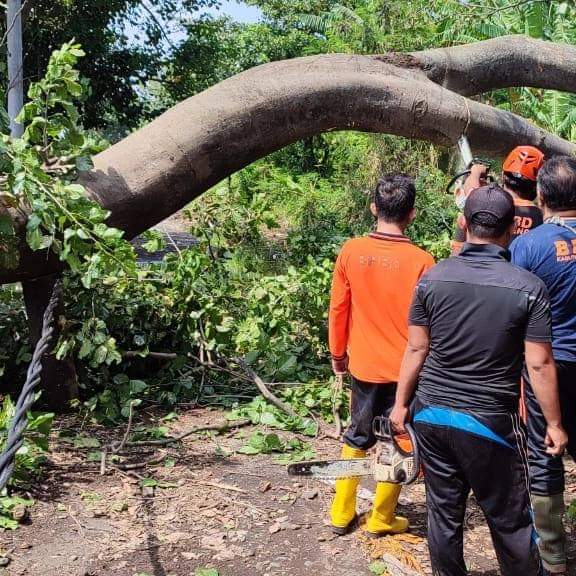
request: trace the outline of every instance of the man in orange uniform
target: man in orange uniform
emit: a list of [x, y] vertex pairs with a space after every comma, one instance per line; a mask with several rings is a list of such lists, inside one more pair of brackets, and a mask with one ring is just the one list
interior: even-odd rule
[[[350, 372], [352, 378], [351, 423], [344, 436], [342, 457], [348, 459], [365, 457], [367, 452], [376, 442], [372, 429], [372, 423], [375, 417], [388, 414], [393, 404], [400, 367], [407, 341], [409, 309], [414, 288], [424, 272], [434, 264], [432, 256], [414, 245], [403, 233], [414, 218], [416, 190], [412, 179], [404, 175], [386, 175], [378, 182], [371, 207], [372, 214], [377, 218], [377, 230], [367, 236], [349, 240], [344, 245], [337, 259], [332, 284], [329, 318], [329, 342], [334, 374]], [[400, 491], [400, 485], [378, 482], [372, 511], [366, 527], [368, 534], [376, 536], [407, 531], [408, 520], [394, 515]], [[356, 518], [356, 495], [360, 478], [349, 478], [336, 481], [336, 493], [331, 509], [331, 523], [335, 534], [345, 534], [354, 526]]]

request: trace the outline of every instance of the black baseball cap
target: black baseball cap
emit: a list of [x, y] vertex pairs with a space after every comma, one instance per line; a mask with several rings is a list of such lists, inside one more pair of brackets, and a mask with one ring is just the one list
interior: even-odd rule
[[483, 186], [472, 191], [467, 198], [464, 208], [464, 215], [467, 221], [491, 227], [498, 228], [511, 224], [514, 220], [515, 211], [513, 199], [509, 193], [504, 190], [497, 184], [493, 183]]

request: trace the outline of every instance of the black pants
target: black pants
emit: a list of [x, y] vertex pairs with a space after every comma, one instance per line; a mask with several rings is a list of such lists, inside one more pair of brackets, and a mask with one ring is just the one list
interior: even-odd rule
[[[554, 457], [546, 453], [544, 441], [546, 432], [546, 422], [532, 389], [528, 373], [525, 369], [523, 374], [527, 414], [528, 444], [531, 490], [535, 495], [548, 496], [562, 493], [564, 489], [564, 469], [561, 457]], [[557, 361], [557, 365], [559, 392], [562, 414], [562, 423], [567, 432], [569, 439], [567, 450], [571, 457], [576, 460], [576, 363]]]
[[377, 384], [364, 382], [352, 377], [351, 398], [351, 422], [344, 436], [344, 442], [354, 448], [365, 450], [372, 448], [377, 441], [373, 433], [372, 423], [376, 416], [387, 416], [390, 412], [394, 403], [396, 388], [396, 383], [389, 383]]
[[463, 553], [463, 526], [468, 495], [471, 489], [489, 525], [502, 576], [537, 576], [540, 572], [540, 561], [533, 524], [528, 489], [528, 475], [524, 434], [518, 414], [483, 414], [463, 412], [436, 406], [427, 406], [417, 403], [413, 420], [424, 471], [428, 512], [428, 540], [433, 572], [435, 576], [458, 576], [467, 574]]

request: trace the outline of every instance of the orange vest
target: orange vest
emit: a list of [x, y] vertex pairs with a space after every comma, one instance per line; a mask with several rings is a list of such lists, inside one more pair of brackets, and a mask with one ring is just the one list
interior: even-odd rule
[[374, 232], [368, 236], [349, 240], [343, 246], [337, 260], [333, 277], [329, 315], [329, 347], [333, 358], [341, 358], [348, 354], [350, 374], [359, 380], [374, 383], [397, 382], [400, 368], [408, 337], [408, 316], [414, 289], [422, 274], [434, 264], [434, 257], [412, 244], [406, 236]]

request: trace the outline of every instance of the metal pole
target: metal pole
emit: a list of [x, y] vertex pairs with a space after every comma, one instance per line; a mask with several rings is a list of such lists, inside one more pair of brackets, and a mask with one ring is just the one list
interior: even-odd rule
[[8, 91], [7, 95], [8, 105], [8, 115], [10, 120], [11, 136], [18, 137], [22, 136], [24, 128], [21, 124], [14, 122], [16, 118], [23, 106], [23, 58], [22, 45], [21, 0], [7, 0], [7, 24], [8, 78]]

